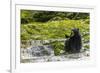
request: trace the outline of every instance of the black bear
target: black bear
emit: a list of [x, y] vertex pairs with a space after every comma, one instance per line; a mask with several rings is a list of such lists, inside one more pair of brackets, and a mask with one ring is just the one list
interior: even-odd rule
[[75, 29], [72, 29], [71, 35], [69, 37], [66, 35], [65, 34], [66, 38], [67, 38], [69, 39], [65, 41], [65, 46], [64, 49], [65, 47], [65, 52], [72, 53], [79, 53], [81, 48], [82, 48], [82, 40], [80, 39], [82, 39], [78, 28], [73, 28]]

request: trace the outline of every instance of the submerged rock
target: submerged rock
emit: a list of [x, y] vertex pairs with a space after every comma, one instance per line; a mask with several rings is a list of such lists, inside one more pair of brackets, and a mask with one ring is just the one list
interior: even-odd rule
[[[54, 51], [52, 47], [53, 46], [47, 45], [44, 45], [40, 46], [34, 46], [30, 48], [26, 49], [23, 49], [22, 51], [23, 55], [25, 53], [32, 56], [33, 57], [46, 56], [54, 55]], [[25, 54], [25, 56], [26, 56], [26, 55]]]

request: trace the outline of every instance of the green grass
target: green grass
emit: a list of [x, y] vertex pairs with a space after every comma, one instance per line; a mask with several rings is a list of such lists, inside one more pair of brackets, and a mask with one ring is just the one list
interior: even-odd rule
[[36, 22], [31, 23], [27, 24], [21, 24], [21, 40], [44, 40], [53, 38], [53, 39], [57, 38], [55, 39], [59, 38], [57, 39], [61, 38], [65, 38], [65, 34], [70, 35], [72, 27], [73, 28], [79, 28], [82, 35], [83, 35], [85, 36], [83, 37], [87, 39], [85, 40], [89, 40], [89, 35], [84, 35], [84, 33], [86, 32], [87, 33], [88, 32], [89, 34], [89, 22], [88, 24], [86, 19], [86, 21], [84, 20], [61, 20], [59, 21], [49, 21], [44, 23]]

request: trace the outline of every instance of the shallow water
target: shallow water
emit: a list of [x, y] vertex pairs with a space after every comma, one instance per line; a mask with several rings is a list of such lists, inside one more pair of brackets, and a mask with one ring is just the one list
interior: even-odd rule
[[[41, 41], [37, 40], [39, 41], [32, 41], [32, 46], [29, 47], [25, 49], [26, 48], [21, 48], [21, 63], [28, 63], [43, 62], [50, 62], [59, 61], [63, 61], [78, 60], [88, 60], [89, 58], [90, 52], [89, 54], [89, 49], [85, 50], [84, 51], [84, 46], [82, 49], [80, 53], [72, 54], [68, 54], [66, 53], [59, 56], [55, 56], [54, 53], [54, 51], [51, 45], [43, 45], [43, 43], [47, 43], [51, 41], [45, 40], [47, 41]], [[63, 41], [65, 41], [64, 39]]]
[[48, 62], [61, 61], [69, 61], [74, 60], [72, 61], [77, 60], [89, 60], [89, 53], [84, 52], [82, 53], [74, 54], [70, 54], [58, 56], [48, 56], [34, 57], [22, 58], [21, 61], [23, 63], [29, 63], [42, 62]]

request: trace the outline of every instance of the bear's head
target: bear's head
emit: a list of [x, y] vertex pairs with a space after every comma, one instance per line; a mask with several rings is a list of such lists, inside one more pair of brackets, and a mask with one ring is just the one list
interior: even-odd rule
[[73, 35], [79, 34], [79, 28], [74, 28], [72, 29]]

